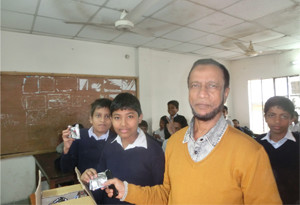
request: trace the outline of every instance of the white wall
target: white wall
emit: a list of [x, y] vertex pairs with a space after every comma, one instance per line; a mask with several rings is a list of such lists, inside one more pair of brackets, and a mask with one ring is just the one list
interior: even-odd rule
[[249, 116], [248, 93], [248, 80], [269, 78], [282, 76], [286, 76], [291, 75], [300, 74], [300, 66], [292, 65], [291, 63], [293, 60], [300, 59], [300, 49], [280, 54], [260, 56], [252, 58], [236, 61], [231, 62], [230, 68], [231, 74], [231, 90], [232, 100], [231, 104], [232, 106], [230, 110], [231, 112], [231, 119], [235, 118], [239, 120], [241, 125], [245, 125], [249, 126]]

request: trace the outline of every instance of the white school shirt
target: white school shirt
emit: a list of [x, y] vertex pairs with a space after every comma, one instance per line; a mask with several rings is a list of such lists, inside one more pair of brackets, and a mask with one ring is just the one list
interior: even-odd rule
[[[135, 141], [131, 144], [128, 145], [124, 150], [132, 149], [133, 148], [138, 147], [142, 147], [146, 149], [147, 149], [147, 142], [145, 133], [139, 128], [137, 129], [138, 135], [138, 136]], [[115, 141], [123, 147], [121, 139], [122, 138], [118, 135], [111, 143], [113, 143]]]
[[88, 130], [88, 134], [90, 138], [93, 137], [98, 141], [99, 140], [105, 140], [106, 141], [109, 135], [109, 130], [104, 134], [99, 137], [97, 137], [97, 136], [93, 131], [93, 127], [92, 127]]
[[266, 140], [276, 149], [283, 145], [287, 140], [291, 140], [295, 142], [296, 142], [296, 139], [295, 138], [289, 130], [284, 137], [280, 140], [278, 142], [274, 142], [274, 141], [270, 139], [270, 132], [268, 132], [266, 136], [261, 139], [262, 140]]

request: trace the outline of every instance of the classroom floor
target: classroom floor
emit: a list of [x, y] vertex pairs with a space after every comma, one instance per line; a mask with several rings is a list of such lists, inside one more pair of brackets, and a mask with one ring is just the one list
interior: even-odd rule
[[29, 199], [30, 198], [19, 201], [5, 204], [2, 205], [30, 205], [31, 204]]

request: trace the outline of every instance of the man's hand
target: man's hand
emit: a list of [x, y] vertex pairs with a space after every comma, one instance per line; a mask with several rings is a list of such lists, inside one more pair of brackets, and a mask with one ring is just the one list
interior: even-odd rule
[[[120, 193], [115, 197], [119, 199], [120, 199], [124, 196], [125, 192], [125, 186], [123, 182], [116, 178], [112, 178], [114, 179], [107, 180], [104, 184], [105, 188], [106, 186], [105, 190], [109, 198], [110, 196], [110, 199], [113, 195], [113, 189], [109, 189], [108, 186], [110, 185], [114, 185], [118, 191]], [[102, 190], [104, 189], [103, 187]]]
[[80, 180], [86, 183], [89, 183], [90, 180], [96, 178], [97, 176], [97, 171], [95, 169], [91, 168], [86, 170], [85, 170], [83, 174], [82, 174], [80, 179], [82, 179]]
[[64, 144], [64, 146], [63, 150], [64, 154], [67, 154], [74, 140], [75, 142], [75, 139], [71, 138], [69, 138], [70, 132], [71, 134], [70, 129], [70, 127], [66, 128], [68, 129], [62, 131], [62, 137]]

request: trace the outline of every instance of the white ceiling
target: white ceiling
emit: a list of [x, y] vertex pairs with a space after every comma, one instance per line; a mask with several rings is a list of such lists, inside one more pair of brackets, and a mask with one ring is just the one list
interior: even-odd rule
[[66, 21], [113, 24], [120, 18], [121, 12], [125, 8], [131, 14], [135, 11], [142, 0], [1, 0], [1, 30], [82, 40], [135, 47], [143, 47], [170, 52], [200, 55], [198, 56], [233, 60], [247, 57], [240, 48], [236, 46], [233, 42], [239, 41], [248, 46], [251, 39], [256, 51], [263, 51], [260, 55], [300, 48], [300, 0], [158, 0], [143, 0], [145, 1], [154, 1], [154, 5], [144, 11], [142, 15], [137, 15], [133, 21], [136, 29], [145, 29], [154, 35], [146, 36], [130, 32], [119, 31], [114, 28], [101, 27], [85, 24], [67, 24]]

